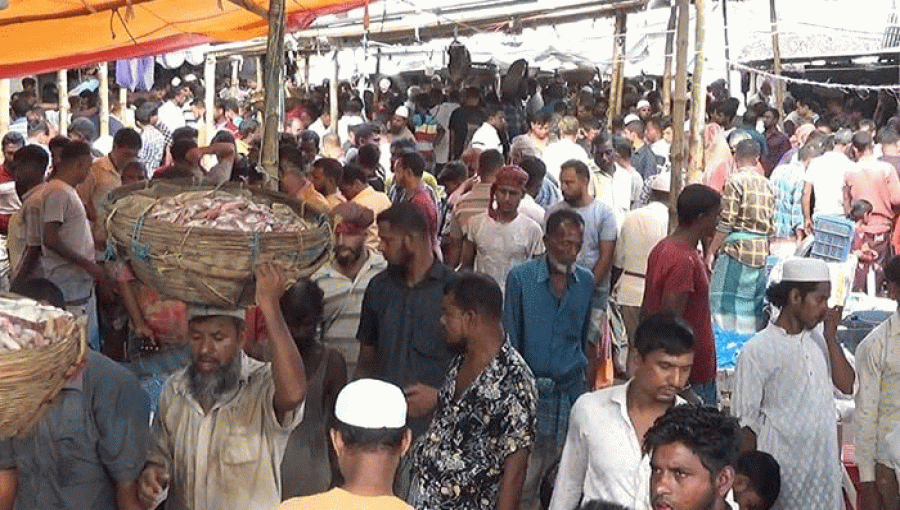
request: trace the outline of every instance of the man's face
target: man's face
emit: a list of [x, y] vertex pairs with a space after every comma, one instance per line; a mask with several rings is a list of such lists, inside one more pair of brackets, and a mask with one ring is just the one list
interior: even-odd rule
[[715, 235], [716, 229], [718, 224], [721, 211], [721, 206], [716, 208], [716, 209], [698, 220], [702, 222], [701, 232], [702, 238], [710, 238]]
[[763, 124], [766, 129], [769, 129], [775, 126], [776, 122], [774, 114], [770, 111], [766, 111], [763, 116]]
[[192, 114], [196, 120], [201, 121], [204, 119], [205, 113], [205, 108], [201, 105], [195, 104], [191, 106]]
[[560, 182], [561, 192], [565, 201], [571, 204], [577, 203], [583, 199], [587, 191], [587, 181], [577, 174], [574, 169], [568, 168], [563, 168], [560, 174]]
[[292, 196], [296, 194], [304, 184], [304, 180], [299, 173], [299, 169], [292, 164], [283, 160], [279, 160], [279, 187], [281, 192]]
[[409, 243], [408, 236], [396, 230], [388, 222], [378, 222], [380, 243], [379, 244], [379, 250], [390, 265], [405, 267], [412, 257], [412, 254], [408, 244]]
[[798, 102], [796, 110], [797, 110], [799, 116], [805, 117], [809, 116], [811, 112], [810, 108], [806, 104]]
[[329, 183], [322, 167], [320, 166], [313, 166], [310, 171], [309, 178], [316, 190], [323, 195], [327, 195], [330, 187]]
[[495, 197], [497, 203], [498, 211], [502, 214], [507, 215], [511, 215], [515, 213], [524, 194], [524, 190], [521, 188], [513, 186], [502, 185], [496, 188]]
[[8, 164], [12, 162], [15, 153], [18, 149], [22, 148], [22, 145], [16, 144], [4, 144], [2, 148], [3, 152], [4, 162]]
[[311, 165], [314, 161], [317, 153], [315, 146], [311, 141], [304, 140], [300, 143], [299, 148], [302, 157], [302, 161], [305, 166]]
[[659, 403], [668, 404], [674, 402], [676, 395], [686, 387], [694, 359], [694, 352], [678, 355], [672, 355], [659, 348], [642, 356], [635, 351], [635, 373], [634, 380], [640, 389]]
[[638, 108], [638, 115], [641, 119], [645, 120], [651, 117], [651, 108], [648, 106], [643, 106], [640, 108]]
[[711, 474], [696, 455], [687, 446], [677, 442], [656, 447], [651, 456], [650, 498], [654, 510], [711, 510], [717, 497], [717, 492]]
[[545, 140], [549, 135], [550, 127], [549, 123], [531, 123], [531, 127], [532, 133], [534, 137], [540, 140]]
[[606, 173], [612, 173], [614, 166], [614, 152], [611, 140], [608, 140], [594, 147], [594, 160], [600, 169]]
[[126, 162], [137, 159], [139, 150], [131, 147], [114, 147], [110, 153], [110, 157], [116, 166], [117, 167], [121, 168]]
[[500, 112], [490, 118], [489, 122], [495, 129], [500, 130], [506, 127], [506, 118], [504, 113]]
[[188, 327], [190, 348], [194, 367], [199, 373], [206, 374], [214, 373], [230, 365], [241, 349], [243, 341], [243, 332], [238, 330], [234, 320], [227, 316], [213, 316], [200, 321], [190, 321]]
[[445, 336], [446, 342], [452, 346], [456, 346], [464, 344], [466, 315], [455, 303], [452, 294], [444, 294], [442, 302], [442, 312], [440, 320]]
[[93, 162], [93, 158], [89, 155], [85, 155], [77, 159], [74, 164], [75, 164], [76, 174], [78, 178], [79, 183], [84, 181], [88, 175]]
[[644, 135], [648, 143], [652, 144], [658, 141], [663, 136], [659, 129], [656, 125], [652, 123], [648, 123], [646, 126]]
[[[797, 314], [801, 324], [807, 330], [811, 330], [823, 320], [828, 309], [827, 303], [831, 290], [830, 282], [819, 282], [815, 290], [804, 295], [798, 307]], [[800, 291], [791, 291], [795, 293]]]
[[334, 260], [339, 266], [348, 267], [359, 261], [363, 253], [366, 239], [366, 232], [358, 233], [345, 229], [341, 229], [339, 224], [335, 234]]
[[563, 222], [555, 233], [544, 235], [544, 242], [548, 253], [555, 261], [568, 267], [574, 264], [581, 249], [583, 238], [583, 229], [579, 226], [571, 224], [568, 222]]
[[391, 119], [389, 123], [389, 127], [392, 134], [399, 134], [403, 129], [406, 126], [407, 120], [405, 117], [394, 115]]
[[667, 127], [663, 130], [662, 135], [664, 140], [665, 139], [667, 143], [671, 144], [674, 136], [674, 131], [672, 127]]

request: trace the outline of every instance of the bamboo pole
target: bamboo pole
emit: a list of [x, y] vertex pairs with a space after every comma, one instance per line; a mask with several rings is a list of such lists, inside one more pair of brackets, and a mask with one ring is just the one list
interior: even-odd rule
[[694, 72], [692, 78], [691, 112], [690, 171], [688, 175], [695, 176], [702, 171], [704, 164], [703, 130], [705, 125], [706, 99], [704, 76], [704, 71], [706, 62], [705, 49], [706, 18], [707, 0], [694, 0], [695, 10], [695, 53]]
[[264, 116], [264, 126], [260, 160], [264, 176], [264, 183], [267, 188], [278, 189], [278, 142], [280, 127], [282, 123], [282, 113], [280, 107], [280, 88], [282, 87], [285, 13], [285, 0], [270, 0], [268, 17], [269, 25], [266, 53], [266, 66], [264, 74], [264, 89], [265, 93]]
[[230, 88], [232, 97], [237, 99], [239, 91], [239, 73], [240, 57], [236, 56], [232, 56], [230, 61], [231, 67], [231, 86]]
[[98, 65], [99, 83], [100, 129], [100, 136], [108, 136], [110, 132], [109, 126], [110, 122], [109, 81], [108, 62], [100, 62]]
[[120, 107], [120, 111], [121, 121], [129, 127], [134, 127], [134, 122], [133, 116], [127, 115], [128, 109], [128, 87], [120, 87], [118, 100]]
[[677, 200], [683, 186], [685, 150], [684, 144], [685, 140], [686, 96], [687, 69], [688, 38], [690, 13], [689, 6], [689, 0], [678, 0], [678, 14], [676, 42], [677, 50], [676, 62], [673, 116], [673, 141], [670, 154], [671, 166], [670, 213], [670, 231], [674, 226], [677, 216], [676, 212]]
[[678, 8], [677, 3], [671, 6], [666, 35], [665, 44], [664, 67], [662, 83], [662, 98], [664, 115], [671, 115], [672, 99], [672, 66], [676, 25]]
[[262, 61], [261, 57], [257, 56], [253, 58], [255, 58], [256, 72], [256, 86], [255, 90], [259, 91], [263, 89], [263, 80]]
[[10, 78], [0, 79], [0, 133], [4, 134], [8, 132], [10, 127], [10, 103], [11, 99]]
[[334, 134], [337, 134], [337, 123], [339, 113], [338, 96], [338, 82], [339, 68], [338, 55], [339, 49], [336, 44], [332, 44], [334, 53], [333, 58], [333, 75], [329, 85], [330, 108], [329, 108], [331, 120], [330, 119], [329, 131]]
[[721, 0], [722, 6], [723, 25], [724, 33], [724, 50], [725, 58], [726, 80], [729, 92], [731, 91], [731, 71], [729, 41], [728, 16], [727, 13], [727, 0]]
[[68, 80], [67, 70], [62, 69], [57, 72], [57, 76], [59, 123], [59, 133], [64, 136], [67, 136], [67, 130], [69, 122]]
[[614, 119], [620, 115], [622, 104], [622, 89], [624, 81], [624, 42], [626, 26], [626, 15], [622, 12], [616, 12], [615, 19], [615, 25], [613, 46], [612, 67], [609, 97], [609, 105], [607, 117], [607, 125], [611, 129]]
[[201, 120], [204, 124], [205, 129], [200, 130], [202, 139], [200, 143], [204, 145], [208, 144], [208, 140], [213, 134], [215, 127], [215, 118], [216, 108], [215, 104], [216, 90], [215, 81], [216, 57], [211, 54], [207, 54], [204, 63], [204, 102], [205, 118]]
[[783, 107], [784, 93], [783, 84], [780, 78], [782, 72], [780, 50], [777, 15], [775, 0], [770, 0], [770, 9], [771, 31], [773, 50], [773, 59], [774, 73], [776, 77], [774, 87], [776, 107], [780, 113], [780, 118], [783, 118]]

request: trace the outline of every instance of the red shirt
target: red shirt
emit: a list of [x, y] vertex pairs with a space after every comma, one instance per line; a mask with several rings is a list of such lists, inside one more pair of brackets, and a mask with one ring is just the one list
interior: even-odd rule
[[410, 196], [408, 201], [417, 207], [426, 219], [428, 226], [428, 233], [434, 245], [437, 239], [437, 230], [438, 216], [437, 207], [431, 196], [426, 189], [424, 185], [420, 185], [420, 187]]
[[645, 283], [643, 310], [644, 314], [651, 314], [661, 309], [663, 297], [666, 292], [688, 294], [683, 318], [692, 327], [695, 337], [695, 350], [694, 361], [689, 380], [690, 384], [705, 384], [716, 378], [716, 350], [709, 304], [709, 280], [704, 262], [698, 250], [670, 237], [666, 237], [657, 244], [649, 255]]

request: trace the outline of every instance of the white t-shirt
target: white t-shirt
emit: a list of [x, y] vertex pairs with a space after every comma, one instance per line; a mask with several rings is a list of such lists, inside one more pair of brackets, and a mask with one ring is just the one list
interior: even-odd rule
[[626, 168], [616, 164], [612, 179], [612, 188], [613, 208], [616, 214], [617, 227], [621, 228], [626, 213], [632, 209], [632, 205], [639, 203], [641, 191], [643, 187], [643, 180], [639, 173], [632, 168]]
[[568, 161], [573, 159], [581, 161], [588, 165], [590, 160], [586, 152], [580, 145], [569, 139], [564, 138], [549, 144], [542, 154], [542, 159], [546, 166], [547, 174], [552, 176], [557, 183], [560, 178], [561, 166]]
[[460, 105], [454, 102], [445, 102], [435, 107], [432, 113], [435, 117], [439, 125], [445, 129], [445, 135], [434, 145], [435, 159], [435, 163], [447, 163], [449, 159], [449, 121], [452, 114]]
[[[58, 179], [51, 179], [40, 191], [42, 197], [41, 204], [41, 237], [43, 238], [44, 224], [52, 222], [61, 222], [59, 235], [62, 242], [72, 250], [88, 260], [94, 260], [94, 248], [91, 230], [82, 201], [73, 187]], [[81, 267], [70, 262], [42, 243], [41, 267], [46, 277], [55, 283], [58, 281], [62, 282], [68, 279], [91, 279], [87, 272]]]
[[489, 275], [498, 283], [501, 289], [505, 289], [506, 276], [513, 266], [531, 259], [544, 252], [542, 227], [536, 222], [524, 214], [519, 214], [510, 223], [501, 223], [493, 219], [486, 213], [480, 213], [471, 219], [466, 228], [466, 237], [476, 245], [475, 270]]
[[171, 132], [178, 128], [186, 126], [186, 122], [183, 109], [172, 101], [166, 101], [158, 108], [158, 117], [160, 122]]
[[494, 149], [503, 152], [502, 142], [496, 129], [491, 125], [485, 122], [477, 129], [473, 135], [471, 143], [471, 147], [484, 151]]
[[841, 216], [845, 215], [843, 197], [844, 183], [846, 174], [855, 170], [855, 165], [851, 160], [841, 153], [830, 151], [811, 161], [804, 176], [804, 181], [812, 184], [815, 201], [813, 215], [825, 214]]

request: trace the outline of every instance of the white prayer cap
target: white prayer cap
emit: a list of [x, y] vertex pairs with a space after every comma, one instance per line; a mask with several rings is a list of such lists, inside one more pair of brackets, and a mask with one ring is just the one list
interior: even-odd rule
[[781, 281], [802, 282], [830, 282], [830, 275], [829, 268], [826, 262], [820, 259], [810, 258], [798, 258], [789, 259], [783, 263], [782, 276]]
[[670, 193], [671, 185], [671, 172], [665, 171], [657, 175], [652, 178], [650, 185], [651, 190], [662, 192]]
[[391, 428], [396, 429], [406, 427], [407, 403], [402, 390], [394, 385], [377, 379], [360, 379], [346, 385], [340, 392], [337, 398], [335, 406], [335, 418], [346, 425], [369, 429]]
[[623, 124], [627, 126], [630, 123], [635, 121], [639, 121], [641, 120], [639, 116], [635, 114], [632, 113], [625, 116], [624, 121], [623, 119]]
[[651, 106], [648, 100], [642, 99], [637, 104], [637, 109], [646, 108], [650, 108]]
[[404, 118], [409, 118], [409, 110], [405, 105], [401, 105], [395, 110], [394, 115], [396, 116]]
[[190, 303], [187, 308], [187, 314], [189, 319], [213, 316], [228, 316], [240, 319], [245, 321], [246, 315], [246, 311], [242, 308], [221, 308], [204, 304], [198, 304]]
[[184, 82], [187, 83], [197, 81], [197, 79], [196, 75], [192, 74], [189, 74], [184, 77]]
[[382, 78], [379, 83], [380, 88], [382, 91], [386, 91], [390, 88], [391, 84], [391, 80], [388, 78]]

